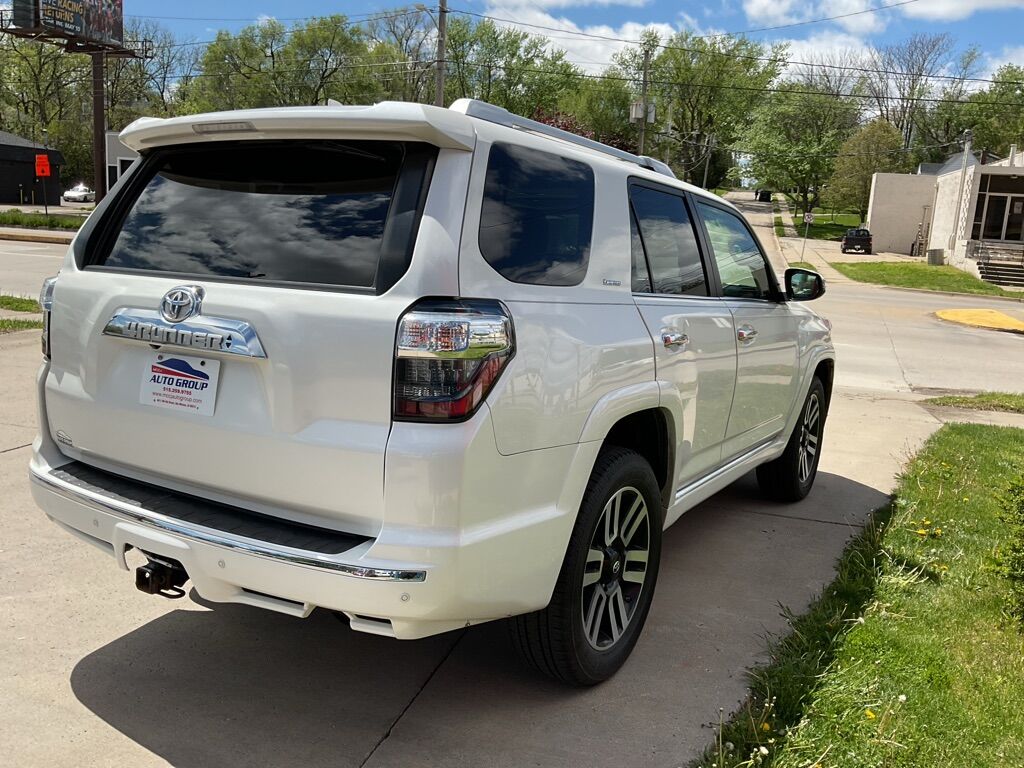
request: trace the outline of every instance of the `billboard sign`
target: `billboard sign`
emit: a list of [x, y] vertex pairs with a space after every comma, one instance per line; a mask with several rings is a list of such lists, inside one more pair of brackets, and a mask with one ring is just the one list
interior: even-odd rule
[[96, 43], [115, 46], [123, 46], [123, 0], [13, 0], [12, 6], [14, 27], [25, 29], [39, 30], [43, 34], [50, 34], [83, 44]]

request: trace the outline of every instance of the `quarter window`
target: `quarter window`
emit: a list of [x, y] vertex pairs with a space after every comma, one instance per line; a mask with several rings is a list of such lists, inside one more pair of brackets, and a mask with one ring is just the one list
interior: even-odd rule
[[[694, 229], [682, 196], [636, 185], [630, 188], [630, 197], [649, 271], [652, 293], [704, 296], [709, 294], [706, 277]], [[637, 262], [634, 256], [634, 269]]]
[[586, 272], [591, 242], [594, 213], [594, 174], [590, 166], [581, 162], [516, 145], [496, 143], [490, 149], [479, 227], [479, 248], [486, 261], [505, 278], [514, 282], [555, 286], [575, 285], [581, 282]]
[[707, 231], [721, 280], [723, 295], [727, 297], [763, 299], [773, 299], [773, 290], [768, 265], [759, 247], [743, 221], [735, 215], [721, 208], [703, 203], [698, 203]]

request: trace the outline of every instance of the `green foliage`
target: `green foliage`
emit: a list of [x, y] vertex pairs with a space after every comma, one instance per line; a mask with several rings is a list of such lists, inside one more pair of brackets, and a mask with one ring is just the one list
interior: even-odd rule
[[963, 110], [966, 121], [974, 130], [974, 147], [985, 148], [999, 155], [1007, 155], [1011, 143], [1021, 144], [1024, 133], [1024, 69], [1022, 65], [1007, 64], [1000, 68], [992, 78], [996, 81], [985, 89], [972, 95]]
[[876, 119], [861, 128], [841, 145], [825, 198], [829, 205], [859, 212], [861, 221], [866, 218], [873, 175], [877, 173], [897, 173], [907, 170], [906, 155], [902, 151], [903, 140], [899, 132], [885, 120]]
[[854, 100], [827, 92], [814, 76], [785, 83], [780, 87], [786, 90], [763, 102], [739, 137], [738, 148], [750, 154], [750, 171], [761, 187], [793, 190], [798, 198], [801, 212], [817, 206], [822, 186], [832, 173], [836, 155], [841, 145], [856, 124], [860, 108]]
[[80, 228], [85, 221], [85, 217], [68, 214], [53, 214], [47, 215], [41, 214], [25, 213], [17, 209], [11, 209], [4, 211], [0, 211], [0, 226], [7, 226], [46, 229], [59, 229], [76, 230]]
[[1024, 622], [1024, 481], [1017, 479], [1010, 485], [1003, 499], [1004, 509], [1002, 517], [1007, 526], [1008, 542], [998, 553], [998, 566], [1002, 574], [1009, 580], [1010, 590], [1008, 601], [1008, 613], [1020, 622]]
[[799, 236], [803, 237], [806, 231], [808, 238], [821, 240], [840, 241], [848, 229], [860, 226], [862, 219], [860, 214], [842, 213], [834, 213], [828, 214], [815, 212], [815, 223], [808, 226], [803, 223], [802, 215], [793, 217], [793, 225]]
[[36, 313], [42, 311], [36, 299], [7, 295], [0, 295], [0, 309], [18, 312], [23, 312]]
[[[757, 765], [785, 768], [885, 766], [889, 768], [929, 768], [940, 765], [999, 767], [1016, 763], [1024, 748], [1024, 633], [1004, 620], [1006, 584], [992, 564], [993, 549], [1007, 553], [1022, 531], [1006, 524], [999, 489], [1018, 480], [1024, 456], [1024, 430], [974, 425], [948, 425], [935, 434], [904, 472], [891, 505], [878, 512], [845, 549], [833, 581], [802, 616], [790, 616], [791, 633], [770, 643], [770, 663], [751, 672], [751, 700], [724, 725], [715, 744], [699, 765], [726, 768]], [[1024, 489], [1005, 495], [1015, 507], [1014, 520], [1024, 522]]]
[[988, 295], [1013, 295], [997, 286], [981, 280], [952, 266], [934, 266], [920, 263], [878, 262], [864, 262], [862, 263], [832, 263], [833, 267], [849, 278], [858, 281], [892, 286], [957, 293]]
[[41, 329], [42, 325], [41, 321], [5, 318], [0, 318], [0, 335], [7, 333], [26, 330]]
[[989, 411], [998, 411], [1024, 414], [1024, 393], [984, 392], [973, 396], [941, 396], [927, 399], [925, 402], [933, 405]]

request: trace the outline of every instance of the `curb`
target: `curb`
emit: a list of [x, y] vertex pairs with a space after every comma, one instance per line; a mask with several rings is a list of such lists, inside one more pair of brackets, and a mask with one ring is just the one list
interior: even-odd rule
[[1007, 333], [1015, 335], [1024, 336], [1024, 330], [1011, 328], [1003, 328], [975, 323], [943, 317], [938, 314], [938, 312], [934, 312], [930, 314], [940, 321], [958, 325], [960, 326], [1002, 333]]
[[913, 288], [898, 286], [892, 286], [855, 280], [847, 278], [851, 284], [904, 292], [937, 296], [945, 296], [1009, 302], [1019, 304], [1024, 302], [1024, 295], [1020, 298], [972, 293], [965, 293], [918, 288]]
[[0, 232], [0, 240], [27, 242], [34, 242], [63, 245], [69, 245], [74, 238], [74, 234], [67, 235], [44, 233], [36, 233], [28, 232], [24, 233], [4, 232]]

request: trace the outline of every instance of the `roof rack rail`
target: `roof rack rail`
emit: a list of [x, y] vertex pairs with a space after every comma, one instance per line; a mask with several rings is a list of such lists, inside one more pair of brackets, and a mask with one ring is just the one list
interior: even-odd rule
[[473, 117], [497, 124], [532, 132], [558, 139], [602, 153], [676, 179], [670, 167], [665, 163], [648, 156], [639, 156], [549, 125], [514, 114], [503, 108], [475, 99], [459, 99], [451, 105], [451, 109]]

